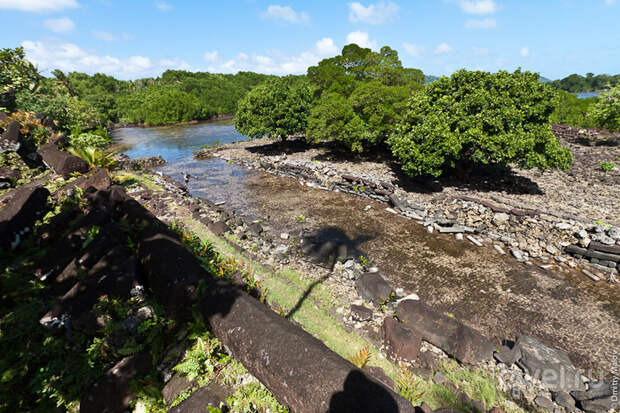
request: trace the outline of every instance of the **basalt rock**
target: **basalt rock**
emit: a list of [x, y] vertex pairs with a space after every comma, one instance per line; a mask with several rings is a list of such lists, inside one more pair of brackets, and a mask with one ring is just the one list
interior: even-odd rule
[[20, 131], [20, 125], [17, 121], [13, 121], [8, 124], [6, 129], [0, 137], [0, 153], [11, 152], [15, 152], [19, 150], [21, 146], [22, 141], [22, 137]]
[[105, 377], [93, 385], [82, 398], [80, 404], [80, 413], [117, 413], [125, 411], [129, 406], [131, 401], [136, 397], [136, 393], [132, 390], [131, 385], [132, 380], [148, 373], [152, 365], [151, 356], [144, 353], [135, 354], [124, 358], [106, 372]]
[[408, 361], [412, 361], [417, 359], [419, 354], [422, 339], [422, 335], [414, 329], [405, 326], [392, 317], [386, 317], [383, 324], [384, 338], [384, 342], [387, 347], [395, 358], [402, 359]]
[[19, 243], [22, 235], [31, 229], [37, 219], [45, 212], [47, 205], [47, 198], [50, 194], [49, 191], [41, 186], [23, 187], [15, 190], [7, 204], [0, 211], [0, 248], [4, 250], [8, 250], [16, 247]]
[[82, 159], [78, 157], [62, 151], [60, 151], [56, 145], [52, 143], [48, 143], [43, 145], [37, 149], [37, 153], [41, 156], [44, 164], [49, 168], [66, 179], [70, 177], [72, 173], [76, 172], [81, 173], [86, 173], [89, 169], [89, 165]]
[[194, 392], [185, 400], [169, 410], [169, 413], [183, 413], [206, 412], [208, 407], [218, 408], [221, 402], [225, 400], [229, 396], [229, 392], [224, 387], [212, 382], [205, 386], [198, 389]]
[[484, 336], [455, 319], [438, 312], [420, 301], [412, 300], [404, 300], [399, 303], [396, 310], [397, 317], [404, 322], [405, 327], [410, 326], [422, 334], [423, 339], [440, 348], [463, 363], [474, 364], [489, 360], [493, 357], [494, 346]]
[[393, 291], [391, 287], [378, 272], [373, 273], [364, 273], [355, 281], [357, 293], [365, 300], [377, 304], [381, 304], [387, 302]]

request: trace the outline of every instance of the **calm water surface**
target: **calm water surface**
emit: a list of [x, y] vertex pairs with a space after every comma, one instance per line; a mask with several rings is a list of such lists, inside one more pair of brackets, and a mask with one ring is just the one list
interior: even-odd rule
[[192, 196], [203, 197], [216, 202], [225, 201], [228, 207], [241, 212], [249, 208], [246, 180], [250, 175], [259, 173], [241, 168], [220, 159], [200, 160], [193, 160], [193, 152], [205, 145], [210, 146], [245, 140], [249, 139], [235, 130], [230, 119], [193, 125], [155, 127], [151, 128], [125, 128], [114, 130], [112, 134], [116, 151], [124, 153], [132, 158], [156, 156], [160, 154], [166, 161], [166, 165], [156, 169], [180, 182], [184, 182], [183, 174], [188, 173], [191, 177], [187, 186]]

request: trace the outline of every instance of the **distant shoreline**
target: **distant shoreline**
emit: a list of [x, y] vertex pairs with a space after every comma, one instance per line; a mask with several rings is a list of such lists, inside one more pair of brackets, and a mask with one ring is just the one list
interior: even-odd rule
[[221, 114], [219, 115], [215, 115], [207, 119], [193, 120], [188, 121], [184, 122], [180, 122], [167, 124], [157, 124], [135, 123], [116, 123], [109, 126], [107, 130], [113, 130], [123, 128], [149, 128], [153, 127], [174, 126], [181, 126], [197, 124], [215, 121], [220, 120], [230, 119], [234, 118], [234, 114]]

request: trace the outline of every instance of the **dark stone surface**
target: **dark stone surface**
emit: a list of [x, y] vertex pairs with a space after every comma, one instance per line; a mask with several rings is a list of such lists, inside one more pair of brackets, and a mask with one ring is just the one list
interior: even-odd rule
[[9, 152], [15, 152], [19, 150], [21, 146], [22, 138], [20, 131], [20, 124], [15, 121], [11, 121], [7, 126], [6, 130], [0, 136], [0, 153]]
[[599, 398], [591, 400], [581, 401], [579, 403], [579, 407], [587, 413], [605, 413], [609, 411], [612, 407], [614, 401], [610, 395], [609, 397]]
[[390, 297], [393, 291], [391, 287], [378, 272], [373, 273], [363, 273], [355, 282], [357, 293], [365, 300], [377, 304], [385, 303]]
[[91, 187], [95, 188], [97, 190], [104, 190], [108, 189], [111, 185], [111, 180], [106, 170], [105, 169], [97, 168], [93, 175], [85, 179], [79, 186], [81, 189], [86, 190]]
[[389, 197], [390, 204], [394, 207], [399, 209], [403, 211], [410, 207], [409, 206], [408, 202], [405, 200], [400, 198], [396, 195], [392, 193]]
[[213, 332], [241, 363], [271, 391], [279, 400], [292, 411], [309, 412], [414, 412], [412, 404], [368, 377], [328, 348], [320, 341], [238, 289], [224, 282], [217, 282], [210, 285], [200, 303], [201, 312], [209, 322]]
[[422, 334], [423, 339], [439, 347], [447, 353], [463, 363], [472, 364], [477, 364], [483, 361], [490, 360], [493, 356], [494, 347], [487, 338], [453, 318], [447, 316], [434, 310], [419, 300], [404, 300], [399, 303], [396, 310], [397, 317], [404, 322], [406, 326], [411, 326]]
[[552, 392], [552, 398], [555, 403], [562, 407], [564, 407], [567, 412], [571, 412], [575, 410], [575, 400], [569, 393], [562, 391], [557, 392]]
[[620, 255], [620, 245], [608, 245], [600, 243], [600, 242], [593, 241], [589, 243], [588, 249], [593, 250], [604, 252], [612, 254]]
[[418, 407], [416, 407], [416, 412], [425, 413], [432, 413], [432, 409], [424, 402]]
[[140, 353], [132, 356], [125, 357], [110, 369], [103, 378], [92, 386], [81, 399], [80, 408], [80, 413], [118, 413], [123, 412], [128, 408], [130, 403], [136, 395], [130, 388], [130, 383], [132, 379], [137, 378], [145, 374], [151, 370], [152, 366], [151, 356], [144, 353]]
[[494, 353], [494, 358], [498, 361], [507, 365], [508, 366], [512, 366], [521, 356], [520, 350], [516, 347], [510, 348], [508, 346], [502, 345], [499, 350]]
[[538, 396], [534, 399], [534, 403], [539, 407], [545, 409], [550, 412], [553, 411], [554, 405], [552, 401], [546, 397], [541, 396]]
[[353, 319], [357, 321], [367, 321], [371, 319], [373, 314], [372, 310], [366, 307], [358, 305], [353, 304], [352, 306], [351, 304], [351, 314]]
[[402, 359], [408, 361], [416, 360], [419, 354], [422, 339], [422, 335], [414, 329], [406, 327], [392, 317], [386, 317], [383, 324], [384, 340], [385, 345], [396, 358]]
[[573, 391], [569, 394], [576, 400], [580, 401], [599, 398], [610, 396], [613, 394], [613, 390], [611, 381], [601, 380], [602, 381], [593, 382], [589, 383], [588, 390], [586, 391]]
[[37, 148], [37, 152], [41, 157], [45, 165], [61, 176], [66, 179], [70, 177], [72, 173], [76, 172], [83, 173], [87, 172], [89, 169], [89, 165], [82, 159], [66, 152], [60, 151], [56, 145], [52, 143], [48, 143]]
[[263, 228], [261, 224], [259, 223], [251, 223], [249, 224], [248, 225], [248, 229], [250, 232], [252, 234], [256, 236], [260, 235], [263, 231]]
[[162, 394], [166, 403], [169, 407], [173, 403], [180, 394], [191, 389], [197, 385], [197, 381], [188, 381], [186, 377], [177, 371], [172, 377], [166, 384], [162, 390]]
[[230, 232], [231, 231], [229, 226], [227, 225], [225, 221], [219, 221], [208, 225], [209, 230], [215, 234], [217, 236], [221, 236], [225, 234], [226, 232]]
[[17, 180], [21, 175], [19, 171], [13, 169], [7, 168], [0, 168], [0, 182], [9, 182]]
[[548, 347], [536, 339], [522, 335], [518, 337], [515, 347], [518, 347], [521, 353], [520, 364], [527, 369], [530, 375], [537, 377], [553, 391], [560, 391], [585, 390], [585, 385], [578, 370], [574, 367], [566, 352]]
[[49, 191], [41, 186], [27, 187], [16, 188], [8, 202], [0, 211], [0, 249], [7, 251], [18, 244], [21, 237], [20, 233], [27, 229], [31, 229], [36, 220], [40, 218], [47, 208], [47, 198], [50, 194]]
[[169, 413], [185, 413], [206, 412], [206, 407], [219, 407], [220, 403], [225, 400], [229, 395], [225, 388], [215, 383], [210, 383], [206, 386], [198, 389], [192, 393], [190, 397], [185, 400], [178, 405], [169, 410]]

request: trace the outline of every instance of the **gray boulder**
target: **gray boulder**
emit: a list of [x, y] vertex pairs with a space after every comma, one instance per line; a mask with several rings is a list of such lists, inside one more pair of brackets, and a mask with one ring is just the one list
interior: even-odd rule
[[585, 390], [585, 386], [580, 373], [574, 366], [571, 361], [566, 352], [548, 347], [536, 339], [522, 335], [517, 338], [516, 346], [521, 353], [521, 357], [518, 363], [522, 367], [532, 376], [539, 378], [551, 391], [564, 391], [568, 392], [578, 390]]
[[356, 281], [356, 289], [359, 294], [364, 300], [377, 304], [382, 304], [388, 301], [393, 291], [391, 287], [378, 272], [372, 273], [366, 273], [362, 274]]
[[6, 129], [0, 137], [0, 153], [11, 152], [15, 152], [19, 150], [21, 146], [22, 138], [20, 131], [20, 125], [17, 121], [13, 121], [8, 124]]

